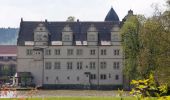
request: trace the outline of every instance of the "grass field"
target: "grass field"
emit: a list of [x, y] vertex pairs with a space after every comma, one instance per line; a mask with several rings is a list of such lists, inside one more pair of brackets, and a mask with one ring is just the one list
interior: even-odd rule
[[[49, 97], [45, 98], [25, 98], [27, 99], [23, 98], [12, 98], [14, 99], [10, 98], [11, 99], [5, 98], [1, 98], [0, 100], [139, 100], [135, 97], [125, 97], [122, 99], [118, 97]], [[144, 100], [158, 100], [158, 98], [144, 98], [146, 99], [141, 99]], [[170, 96], [162, 99], [160, 100], [170, 100]]]

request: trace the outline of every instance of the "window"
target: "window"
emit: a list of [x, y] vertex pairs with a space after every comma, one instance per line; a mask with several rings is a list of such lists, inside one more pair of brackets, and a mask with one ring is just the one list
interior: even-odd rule
[[96, 75], [94, 74], [90, 74], [90, 79], [95, 80], [96, 79]]
[[118, 62], [114, 62], [113, 64], [113, 68], [117, 70], [119, 69], [120, 65], [120, 63]]
[[45, 62], [45, 69], [49, 70], [49, 68], [50, 70], [52, 65], [51, 62]]
[[81, 49], [77, 49], [77, 55], [82, 55], [83, 54], [83, 50]]
[[54, 67], [54, 69], [60, 69], [60, 62], [55, 62]]
[[9, 60], [12, 60], [12, 57], [8, 57]]
[[106, 62], [100, 62], [100, 68], [102, 69], [106, 69], [106, 65], [107, 67]]
[[27, 49], [26, 51], [26, 55], [32, 55], [32, 49]]
[[119, 75], [115, 75], [115, 80], [119, 80]]
[[67, 79], [70, 80], [70, 77], [68, 75]]
[[55, 51], [55, 55], [60, 55], [60, 49], [56, 49]]
[[67, 62], [67, 69], [72, 69], [72, 62]]
[[121, 50], [117, 49], [115, 50], [114, 51], [114, 55], [119, 55], [119, 51]]
[[111, 74], [109, 74], [109, 78], [111, 78]]
[[79, 77], [77, 77], [77, 81], [79, 81]]
[[58, 76], [56, 76], [56, 80], [59, 80]]
[[80, 70], [82, 69], [82, 64], [83, 66], [82, 62], [77, 62], [77, 69]]
[[73, 49], [68, 49], [67, 51], [67, 55], [73, 55]]
[[95, 55], [95, 49], [91, 49], [93, 50], [90, 50], [90, 55]]
[[95, 69], [95, 62], [90, 62], [90, 69]]
[[51, 50], [49, 49], [48, 48], [45, 52], [46, 55], [51, 55]]
[[42, 35], [40, 34], [36, 34], [35, 41], [42, 41], [42, 37], [41, 39]]
[[100, 77], [101, 80], [105, 80], [107, 78], [106, 74], [101, 74]]
[[3, 60], [3, 57], [1, 55], [0, 60]]
[[106, 55], [106, 49], [102, 49], [101, 51], [101, 55]]
[[64, 35], [64, 41], [70, 41], [70, 36], [68, 35]]
[[112, 37], [113, 37], [113, 41], [119, 41], [119, 37], [118, 34], [113, 34]]
[[46, 77], [46, 81], [48, 81], [48, 79], [50, 78]]
[[96, 39], [95, 38], [95, 34], [88, 34], [88, 41], [95, 41]]

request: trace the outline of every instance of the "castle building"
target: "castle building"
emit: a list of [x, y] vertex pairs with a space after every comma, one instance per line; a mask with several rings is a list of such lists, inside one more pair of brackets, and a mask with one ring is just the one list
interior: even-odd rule
[[33, 83], [37, 86], [41, 86], [47, 88], [58, 88], [71, 89], [75, 88], [106, 89], [111, 89], [118, 88], [122, 87], [123, 83], [123, 76], [122, 72], [123, 66], [123, 56], [121, 43], [120, 28], [120, 23], [119, 18], [113, 8], [111, 8], [106, 17], [104, 21], [81, 21], [69, 22], [65, 21], [61, 22], [50, 22], [46, 20], [44, 22], [40, 21], [24, 21], [21, 19], [19, 35], [17, 42], [17, 47], [18, 53], [17, 62], [18, 66], [17, 69], [18, 75], [15, 76], [19, 78], [14, 82], [17, 84], [21, 83], [22, 84], [24, 80], [27, 85]]

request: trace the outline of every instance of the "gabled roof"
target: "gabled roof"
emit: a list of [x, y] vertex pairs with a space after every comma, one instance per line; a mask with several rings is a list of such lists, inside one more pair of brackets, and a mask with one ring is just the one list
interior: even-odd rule
[[105, 21], [110, 21], [119, 22], [119, 18], [117, 14], [113, 8], [112, 7], [105, 18]]
[[98, 33], [99, 42], [100, 41], [109, 41], [111, 40], [110, 36], [111, 32], [111, 30], [114, 26], [115, 25], [119, 25], [119, 22], [86, 22], [79, 22], [81, 21], [75, 22], [50, 22], [44, 21], [46, 22], [34, 21], [21, 21], [20, 26], [20, 30], [19, 32], [18, 43], [16, 44], [20, 45], [24, 45], [25, 41], [34, 41], [34, 29], [39, 25], [37, 24], [43, 23], [46, 27], [50, 33], [50, 41], [62, 41], [62, 32], [63, 28], [67, 25], [70, 27], [73, 32], [73, 42], [78, 41], [87, 41], [87, 33], [88, 29], [92, 24], [97, 29]]
[[17, 46], [13, 45], [0, 45], [0, 56], [16, 56], [17, 52]]

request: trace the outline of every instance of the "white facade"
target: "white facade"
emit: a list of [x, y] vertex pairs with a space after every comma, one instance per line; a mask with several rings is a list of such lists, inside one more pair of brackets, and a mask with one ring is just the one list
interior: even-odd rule
[[98, 31], [93, 24], [88, 28], [87, 33], [87, 41], [74, 41], [73, 38], [74, 33], [69, 25], [65, 26], [62, 31], [62, 37], [61, 41], [49, 41], [49, 37], [51, 33], [47, 29], [44, 24], [40, 23], [34, 30], [34, 41], [25, 41], [25, 45], [18, 45], [17, 50], [18, 48], [18, 58], [17, 62], [18, 66], [17, 71], [20, 72], [31, 72], [33, 77], [33, 81], [37, 86], [52, 85], [83, 85], [106, 86], [119, 86], [123, 85], [123, 76], [122, 72], [123, 68], [123, 53], [121, 44], [121, 40], [118, 26], [114, 26], [110, 31], [110, 35], [111, 41], [99, 41], [98, 36]]
[[[18, 72], [23, 72], [23, 71], [27, 72], [31, 72], [33, 74], [35, 83], [38, 85], [47, 84], [81, 84], [88, 85], [89, 83], [89, 76], [86, 75], [85, 72], [89, 72], [96, 75], [96, 79], [91, 79], [91, 84], [98, 85], [121, 85], [122, 83], [122, 66], [123, 68], [122, 59], [122, 47], [120, 46], [51, 46], [47, 48], [43, 49], [45, 50], [43, 51], [50, 50], [50, 54], [47, 54], [47, 51], [42, 54], [41, 53], [39, 54], [44, 56], [42, 59], [35, 60], [38, 58], [33, 57], [36, 55], [27, 55], [26, 52], [29, 49], [33, 49], [33, 47], [31, 46], [18, 46], [18, 52], [19, 50], [18, 57]], [[68, 49], [73, 50], [73, 54], [69, 55], [68, 53]], [[72, 63], [72, 68], [68, 70], [68, 63]], [[55, 63], [60, 63], [59, 68], [55, 68]], [[91, 68], [90, 62], [91, 63], [95, 62], [94, 68]], [[77, 52], [78, 50], [82, 50], [82, 54], [78, 55]], [[82, 63], [82, 68], [77, 68], [81, 65], [76, 64], [80, 62]], [[56, 50], [60, 50], [60, 54], [56, 55]], [[95, 54], [93, 55], [91, 54], [91, 50], [95, 50]], [[106, 79], [101, 79], [102, 75], [106, 75]], [[46, 68], [48, 62], [49, 64], [50, 62], [50, 68]], [[119, 51], [119, 52], [116, 56], [115, 54], [115, 50]], [[105, 50], [106, 50], [106, 54], [103, 53], [103, 56], [101, 53]], [[101, 64], [104, 62], [106, 64]], [[117, 64], [114, 63], [119, 63]], [[115, 78], [118, 77], [117, 79]]]

